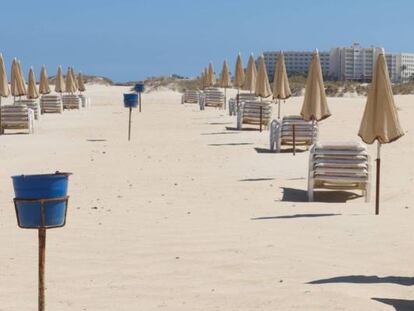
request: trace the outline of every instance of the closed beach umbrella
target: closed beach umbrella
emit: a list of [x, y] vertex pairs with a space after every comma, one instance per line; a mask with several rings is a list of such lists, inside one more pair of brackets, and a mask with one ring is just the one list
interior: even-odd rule
[[46, 70], [45, 65], [43, 65], [41, 70], [40, 77], [39, 89], [39, 93], [43, 95], [48, 94], [51, 92], [49, 85], [48, 78]]
[[227, 99], [226, 92], [227, 88], [231, 87], [231, 82], [228, 65], [226, 59], [223, 64], [222, 70], [221, 72], [220, 79], [219, 83], [220, 87], [224, 88], [224, 103], [225, 101], [224, 109], [226, 109]]
[[212, 63], [210, 63], [208, 68], [207, 83], [209, 85], [206, 85], [210, 87], [214, 86], [215, 82], [215, 78], [214, 71]]
[[72, 76], [72, 81], [73, 79], [76, 89], [77, 91], [79, 87], [78, 84], [78, 83], [75, 72], [74, 71], [73, 67], [70, 67], [70, 72]]
[[1, 101], [2, 97], [8, 97], [10, 93], [8, 85], [7, 76], [4, 62], [2, 54], [0, 52], [0, 135], [2, 134], [3, 130], [2, 131], [1, 118]]
[[80, 71], [77, 77], [78, 89], [80, 92], [84, 92], [86, 89], [84, 83], [83, 76], [81, 72]]
[[39, 97], [39, 93], [37, 89], [35, 76], [32, 66], [29, 71], [28, 85], [27, 96], [28, 99], [36, 99]]
[[69, 66], [67, 72], [66, 76], [65, 87], [65, 91], [72, 94], [76, 92], [77, 88], [76, 87], [75, 81], [74, 81], [72, 72], [70, 67]]
[[257, 71], [253, 55], [252, 53], [249, 59], [247, 69], [243, 86], [242, 90], [250, 91], [251, 94], [255, 91], [257, 75]]
[[200, 77], [199, 78], [199, 84], [202, 89], [204, 88], [204, 69], [201, 73]]
[[288, 79], [283, 52], [280, 52], [278, 56], [277, 65], [276, 63], [273, 85], [273, 98], [278, 100], [278, 118], [280, 118], [281, 99], [285, 100], [291, 97], [291, 92]]
[[63, 75], [61, 66], [59, 66], [58, 69], [55, 81], [55, 92], [60, 93], [66, 92], [65, 91], [65, 83]]
[[19, 75], [20, 75], [19, 67], [17, 59], [15, 58], [12, 63], [11, 72], [11, 82], [10, 80], [11, 88], [11, 93], [13, 97], [25, 95], [25, 91], [22, 86], [22, 82]]
[[17, 61], [18, 71], [18, 86], [19, 84], [20, 93], [22, 93], [22, 95], [26, 95], [27, 93], [26, 83], [24, 77], [23, 71], [21, 66], [21, 62], [19, 61]]
[[260, 97], [262, 98], [266, 98], [272, 95], [272, 92], [270, 84], [268, 78], [267, 71], [264, 59], [263, 55], [259, 57], [259, 66], [256, 83], [255, 91], [255, 95]]
[[238, 88], [238, 90], [243, 86], [245, 79], [245, 74], [244, 70], [240, 53], [239, 53], [237, 57], [235, 68], [234, 82], [233, 83], [236, 88]]
[[319, 121], [328, 118], [331, 114], [327, 105], [327, 101], [324, 86], [321, 66], [320, 63], [320, 59], [318, 51], [315, 51], [312, 58], [306, 84], [304, 101], [301, 112], [302, 117], [307, 121]]
[[383, 49], [377, 58], [374, 71], [373, 80], [368, 92], [367, 101], [365, 109], [358, 134], [365, 143], [372, 144], [377, 140], [377, 155], [376, 194], [376, 202], [375, 213], [379, 215], [379, 200], [380, 178], [380, 156], [381, 144], [390, 143], [405, 135], [399, 121], [398, 113], [395, 104], [384, 51]]

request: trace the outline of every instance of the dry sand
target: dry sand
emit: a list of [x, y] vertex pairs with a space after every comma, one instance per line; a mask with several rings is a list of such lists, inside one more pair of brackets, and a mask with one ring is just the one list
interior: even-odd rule
[[[10, 176], [15, 174], [69, 171], [74, 173], [70, 180], [70, 203], [66, 228], [47, 231], [47, 310], [118, 310], [304, 310], [364, 310], [414, 310], [413, 275], [414, 246], [413, 157], [414, 141], [410, 133], [414, 126], [413, 96], [396, 97], [403, 126], [409, 135], [383, 148], [383, 168], [381, 216], [374, 216], [373, 200], [369, 205], [351, 193], [316, 193], [316, 203], [306, 203], [308, 152], [300, 153], [295, 157], [288, 153], [268, 154], [268, 132], [227, 130], [235, 125], [235, 118], [215, 108], [200, 112], [195, 104], [181, 105], [179, 93], [164, 91], [144, 95], [143, 112], [134, 111], [132, 141], [127, 142], [127, 110], [122, 107], [122, 94], [127, 88], [94, 86], [86, 93], [92, 98], [93, 106], [87, 110], [66, 112], [62, 115], [43, 115], [34, 135], [6, 135], [0, 137], [0, 311], [36, 310], [37, 306], [37, 233], [17, 228], [12, 200], [14, 196]], [[355, 140], [365, 102], [363, 98], [328, 98], [333, 117], [321, 122], [321, 140]], [[303, 98], [293, 98], [282, 107], [282, 114], [298, 114]], [[371, 156], [375, 154], [375, 147], [370, 147]]]

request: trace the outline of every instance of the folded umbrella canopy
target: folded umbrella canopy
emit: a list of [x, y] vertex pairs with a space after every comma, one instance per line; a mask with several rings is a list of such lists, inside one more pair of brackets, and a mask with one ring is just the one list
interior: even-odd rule
[[281, 100], [285, 100], [292, 96], [291, 92], [288, 79], [283, 52], [281, 51], [278, 56], [278, 57], [275, 69], [273, 85], [273, 98], [278, 100], [278, 118], [280, 118]]
[[55, 86], [55, 92], [60, 93], [66, 92], [65, 91], [65, 83], [63, 75], [61, 66], [59, 66], [58, 69], [56, 77]]
[[365, 109], [358, 134], [365, 143], [372, 144], [377, 140], [377, 153], [376, 198], [375, 213], [379, 214], [380, 171], [381, 156], [380, 155], [381, 145], [395, 141], [403, 136], [404, 132], [400, 124], [397, 110], [394, 101], [384, 50], [379, 53], [375, 66], [372, 83], [369, 89]]
[[67, 74], [66, 73], [65, 90], [68, 94], [69, 93], [73, 94], [74, 93], [77, 91], [77, 87], [76, 86], [74, 78], [73, 80], [73, 75], [70, 67], [68, 67]]
[[220, 79], [219, 83], [220, 87], [224, 88], [224, 103], [225, 101], [224, 109], [226, 109], [227, 100], [227, 96], [226, 94], [227, 88], [231, 87], [231, 81], [228, 66], [226, 59], [223, 64], [222, 70], [221, 72]]
[[313, 55], [306, 84], [304, 101], [301, 112], [302, 117], [307, 121], [319, 121], [329, 117], [331, 114], [327, 105], [327, 101], [324, 87], [322, 71], [320, 63], [320, 59], [318, 51], [316, 50]]
[[84, 82], [82, 73], [80, 71], [77, 77], [78, 89], [80, 92], [84, 92], [86, 90]]
[[263, 55], [262, 54], [259, 58], [259, 66], [256, 83], [255, 90], [255, 95], [260, 97], [262, 98], [266, 98], [272, 95], [272, 92], [267, 73], [267, 71]]
[[211, 87], [214, 86], [215, 82], [215, 76], [213, 67], [212, 63], [210, 63], [208, 68], [207, 81], [207, 87]]
[[23, 70], [22, 72], [21, 62], [19, 61], [17, 61], [18, 73], [18, 84], [20, 89], [20, 93], [22, 93], [22, 95], [26, 95], [27, 93], [26, 83], [24, 77]]
[[39, 89], [39, 93], [43, 95], [49, 94], [51, 91], [49, 85], [48, 78], [46, 70], [45, 65], [43, 65], [41, 70], [40, 77]]
[[36, 99], [39, 97], [39, 93], [37, 89], [35, 76], [32, 66], [29, 71], [28, 85], [27, 96], [28, 99]]
[[248, 63], [247, 69], [243, 86], [242, 90], [250, 91], [251, 94], [255, 91], [257, 75], [257, 71], [253, 55], [251, 53]]
[[11, 93], [13, 97], [22, 96], [26, 94], [25, 90], [22, 84], [22, 82], [19, 76], [20, 74], [18, 62], [16, 58], [14, 58], [12, 63], [11, 70], [11, 82], [10, 80], [11, 88]]

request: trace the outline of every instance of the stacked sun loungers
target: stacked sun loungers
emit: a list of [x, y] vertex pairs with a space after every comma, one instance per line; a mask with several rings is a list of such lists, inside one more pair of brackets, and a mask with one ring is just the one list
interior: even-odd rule
[[280, 152], [282, 145], [295, 146], [303, 145], [307, 147], [313, 145], [317, 141], [318, 135], [318, 126], [317, 122], [307, 121], [303, 120], [302, 116], [287, 116], [280, 120], [272, 120], [270, 127], [270, 150]]
[[200, 92], [197, 90], [186, 90], [182, 97], [182, 104], [187, 103], [195, 103], [195, 104], [199, 103]]
[[35, 120], [38, 120], [40, 116], [40, 108], [39, 104], [36, 100], [30, 99], [20, 99], [22, 100], [18, 100], [13, 104], [18, 105], [25, 105], [30, 109], [33, 111]]
[[229, 114], [230, 116], [235, 115], [233, 116], [237, 115], [238, 108], [237, 105], [237, 97], [239, 100], [238, 99], [239, 106], [242, 102], [251, 101], [256, 101], [259, 99], [254, 95], [256, 94], [248, 93], [241, 93], [237, 95], [236, 94], [236, 98], [231, 98], [229, 101]]
[[218, 88], [208, 88], [204, 90], [204, 106], [209, 107], [223, 108], [224, 106], [224, 93]]
[[58, 95], [42, 95], [40, 99], [40, 103], [41, 113], [62, 113], [63, 109], [62, 101], [60, 96]]
[[78, 95], [79, 99], [80, 97], [81, 102], [81, 106], [84, 108], [86, 108], [90, 107], [91, 103], [90, 97], [88, 97], [82, 94]]
[[353, 190], [362, 190], [365, 197], [366, 202], [369, 202], [370, 196], [370, 166], [368, 153], [366, 147], [360, 143], [347, 143], [341, 144], [339, 143], [325, 144], [316, 143], [311, 149], [309, 166], [308, 189], [308, 197], [309, 201], [313, 201], [314, 197], [314, 189]]
[[34, 133], [34, 114], [33, 110], [28, 108], [27, 105], [20, 104], [22, 105], [9, 105], [1, 107], [1, 127], [0, 132], [2, 133], [6, 130], [19, 130], [21, 129], [26, 130], [30, 133]]
[[246, 101], [241, 103], [240, 108], [237, 114], [237, 128], [241, 131], [243, 124], [264, 126], [264, 129], [268, 127], [272, 114], [272, 107], [270, 102], [262, 101]]
[[66, 94], [68, 95], [63, 95], [62, 99], [63, 105], [63, 109], [67, 109], [69, 110], [76, 109], [80, 109], [82, 105], [81, 100], [78, 95], [70, 94]]

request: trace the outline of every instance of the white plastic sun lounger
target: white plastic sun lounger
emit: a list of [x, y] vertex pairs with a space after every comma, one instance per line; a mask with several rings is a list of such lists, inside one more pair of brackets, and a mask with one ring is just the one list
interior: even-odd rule
[[77, 95], [72, 94], [62, 95], [63, 109], [69, 109], [67, 110], [76, 109], [80, 109], [82, 105], [81, 100], [78, 95]]
[[29, 109], [26, 105], [20, 104], [22, 105], [9, 105], [1, 107], [1, 128], [0, 130], [3, 134], [4, 130], [19, 130], [21, 129], [28, 130], [28, 133], [34, 133], [34, 113], [32, 109]]
[[[295, 141], [295, 146], [300, 146], [300, 145], [308, 147], [312, 145], [317, 142], [318, 136], [318, 126], [317, 122], [307, 121], [303, 120], [302, 116], [287, 116], [280, 120], [275, 119], [271, 122], [270, 129], [270, 150], [279, 153], [282, 145], [293, 146], [293, 142]], [[295, 140], [293, 138], [293, 132], [295, 132]]]
[[205, 96], [204, 100], [204, 104], [206, 107], [210, 107], [223, 108], [224, 106], [224, 94], [220, 89], [216, 88], [208, 88], [204, 90], [204, 96]]
[[323, 144], [317, 143], [311, 147], [310, 155], [308, 183], [308, 197], [309, 201], [313, 201], [314, 197], [314, 189], [352, 190], [362, 190], [365, 197], [365, 201], [369, 203], [370, 197], [370, 164], [369, 157], [366, 146], [360, 143], [337, 143]]
[[29, 109], [33, 110], [35, 120], [38, 120], [40, 116], [40, 108], [39, 104], [36, 100], [30, 99], [23, 99], [19, 100], [16, 100], [14, 104], [15, 105], [26, 105]]
[[63, 107], [61, 97], [60, 95], [42, 95], [40, 99], [40, 103], [41, 113], [62, 113], [63, 111]]
[[239, 100], [239, 104], [240, 106], [242, 102], [251, 101], [257, 101], [258, 99], [259, 98], [254, 95], [256, 94], [246, 93], [239, 93], [235, 98], [231, 98], [229, 101], [229, 115], [232, 116], [236, 116], [237, 114], [238, 109], [237, 104], [237, 97]]
[[187, 103], [191, 103], [198, 104], [199, 102], [200, 92], [197, 90], [186, 90], [182, 96], [182, 104]]
[[261, 101], [246, 101], [241, 103], [240, 108], [237, 114], [237, 129], [242, 130], [243, 124], [264, 126], [263, 127], [267, 129], [272, 115], [272, 109], [271, 102]]

